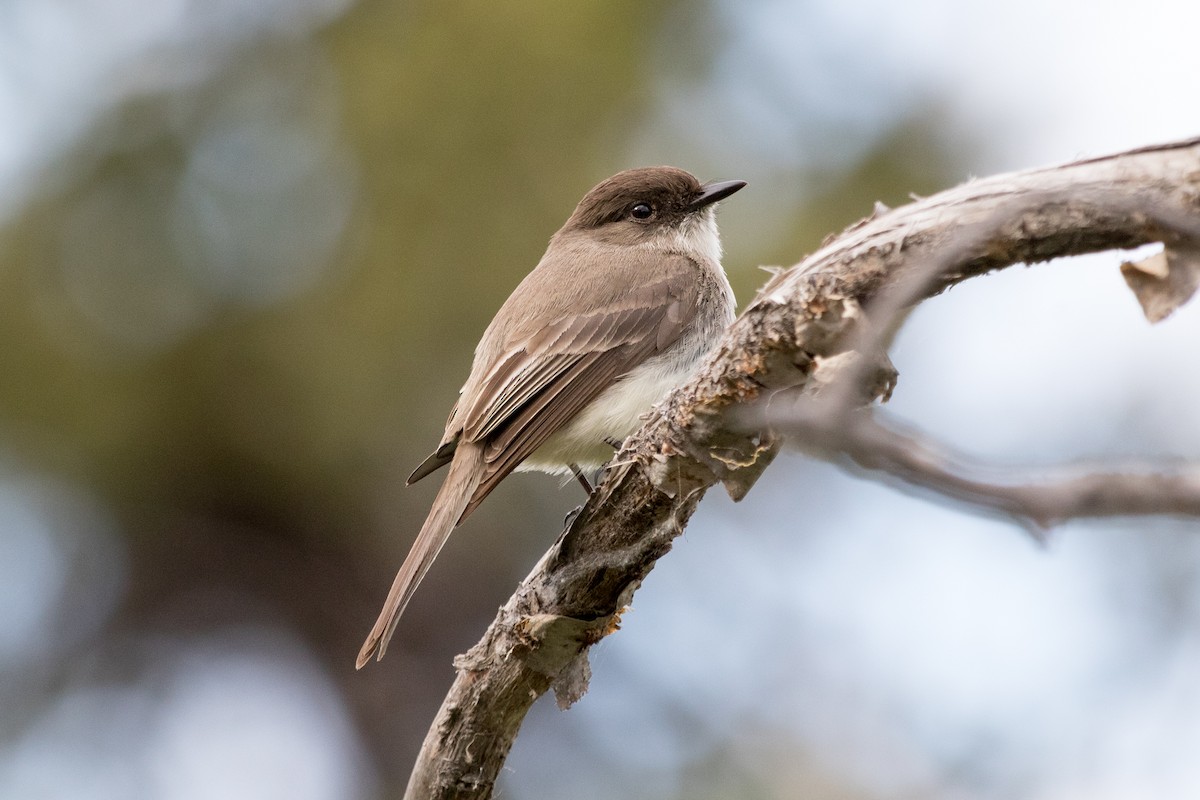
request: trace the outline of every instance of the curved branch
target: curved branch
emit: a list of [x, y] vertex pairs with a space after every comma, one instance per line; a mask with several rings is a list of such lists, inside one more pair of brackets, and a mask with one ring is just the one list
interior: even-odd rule
[[[618, 627], [619, 615], [647, 574], [683, 529], [705, 490], [719, 481], [739, 500], [773, 457], [776, 446], [770, 434], [738, 432], [728, 414], [781, 389], [812, 389], [855, 344], [852, 336], [864, 318], [863, 308], [892, 286], [916, 286], [916, 296], [902, 298], [905, 307], [962, 280], [1013, 264], [1181, 239], [1173, 220], [1194, 220], [1200, 208], [1200, 138], [1055, 167], [979, 179], [895, 210], [880, 209], [792, 268], [776, 275], [734, 324], [698, 374], [666, 399], [619, 453], [603, 484], [501, 610], [478, 644], [455, 661], [458, 675], [427, 735], [407, 790], [406, 798], [487, 798], [529, 706], [552, 686], [562, 706], [569, 705], [587, 689], [587, 647]], [[951, 263], [926, 280], [911, 280], [954, 240], [964, 244]], [[893, 376], [878, 353], [867, 357], [877, 383], [866, 394], [886, 392]], [[960, 237], [961, 230], [996, 218], [999, 208], [1004, 216], [987, 237]]]
[[1078, 464], [1047, 469], [997, 469], [954, 452], [925, 435], [910, 430], [867, 409], [846, 413], [815, 410], [801, 397], [800, 408], [770, 415], [771, 424], [804, 442], [804, 446], [867, 471], [866, 477], [900, 482], [928, 490], [957, 503], [1000, 515], [1026, 527], [1039, 542], [1049, 528], [1074, 519], [1142, 515], [1174, 515], [1184, 517], [1200, 517], [1200, 464], [1188, 462], [1155, 464], [1138, 462], [1098, 465]]

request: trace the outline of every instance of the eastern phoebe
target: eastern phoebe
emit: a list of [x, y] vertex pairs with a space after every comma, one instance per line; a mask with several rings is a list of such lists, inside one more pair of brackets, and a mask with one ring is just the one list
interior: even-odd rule
[[720, 263], [721, 248], [713, 204], [746, 186], [742, 180], [702, 184], [688, 172], [668, 166], [626, 170], [602, 182], [585, 195], [563, 227], [552, 238], [543, 257], [502, 306], [476, 347], [472, 370], [449, 417], [439, 447], [409, 476], [409, 485], [449, 463], [451, 467], [416, 540], [399, 571], [381, 613], [357, 657], [357, 668], [383, 653], [404, 608], [450, 534], [512, 470], [528, 470], [581, 475], [580, 469], [598, 468], [610, 459], [616, 446], [639, 427], [640, 417], [671, 389], [684, 381], [734, 318], [734, 295]]

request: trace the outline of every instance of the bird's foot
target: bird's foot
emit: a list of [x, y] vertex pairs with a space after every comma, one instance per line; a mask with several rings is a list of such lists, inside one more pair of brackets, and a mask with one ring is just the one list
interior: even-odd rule
[[573, 475], [583, 488], [589, 497], [593, 494], [594, 490], [591, 484], [578, 466], [574, 464], [570, 464], [569, 467]]
[[564, 518], [563, 524], [565, 528], [569, 528], [574, 524], [586, 505], [581, 504], [569, 512]]

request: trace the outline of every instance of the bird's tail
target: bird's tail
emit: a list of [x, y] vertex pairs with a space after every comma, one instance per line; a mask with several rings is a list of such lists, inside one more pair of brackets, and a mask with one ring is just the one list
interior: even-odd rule
[[481, 480], [484, 466], [482, 447], [464, 443], [457, 450], [445, 480], [441, 486], [419, 534], [396, 577], [380, 614], [357, 657], [356, 668], [361, 669], [373, 656], [381, 660], [400, 617], [416, 589], [457, 524]]

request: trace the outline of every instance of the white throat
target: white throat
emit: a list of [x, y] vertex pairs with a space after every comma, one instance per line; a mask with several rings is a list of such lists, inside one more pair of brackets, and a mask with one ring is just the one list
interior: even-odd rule
[[715, 266], [721, 265], [722, 247], [713, 206], [709, 206], [697, 215], [688, 216], [679, 226], [665, 230], [653, 241], [645, 246], [658, 248], [664, 247], [670, 251], [679, 252], [707, 262]]

